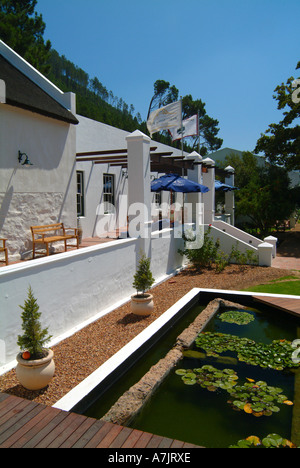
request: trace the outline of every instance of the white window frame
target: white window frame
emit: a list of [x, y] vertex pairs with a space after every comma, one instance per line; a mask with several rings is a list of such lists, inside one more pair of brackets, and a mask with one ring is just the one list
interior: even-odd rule
[[104, 210], [104, 214], [110, 214], [113, 212], [112, 209], [112, 205], [114, 208], [115, 204], [115, 176], [114, 174], [104, 173], [103, 176], [103, 196]]
[[81, 216], [81, 217], [85, 216], [85, 209], [84, 188], [84, 171], [76, 171], [76, 178], [77, 190], [76, 194], [77, 200], [77, 217]]

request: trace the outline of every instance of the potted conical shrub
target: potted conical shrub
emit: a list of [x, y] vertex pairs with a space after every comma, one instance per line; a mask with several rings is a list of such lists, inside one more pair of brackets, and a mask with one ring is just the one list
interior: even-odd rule
[[147, 255], [142, 254], [140, 259], [138, 268], [134, 276], [133, 286], [137, 291], [137, 293], [131, 296], [131, 310], [135, 315], [146, 316], [150, 315], [154, 308], [153, 296], [151, 293], [147, 292], [151, 287], [155, 281], [152, 274], [150, 267], [150, 259], [145, 256]]
[[23, 306], [20, 306], [23, 311], [21, 316], [22, 322], [23, 335], [19, 335], [17, 343], [21, 350], [17, 357], [17, 361], [16, 374], [19, 381], [22, 386], [30, 390], [39, 390], [45, 388], [51, 380], [55, 371], [55, 366], [53, 358], [54, 354], [52, 350], [44, 347], [51, 337], [48, 333], [48, 328], [42, 329], [39, 319], [41, 315], [37, 302], [33, 295], [31, 287], [29, 287], [28, 293], [28, 297]]

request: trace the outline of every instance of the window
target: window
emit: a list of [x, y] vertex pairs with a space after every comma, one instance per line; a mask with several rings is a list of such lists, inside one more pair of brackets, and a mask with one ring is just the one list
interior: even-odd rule
[[170, 194], [170, 206], [171, 206], [176, 203], [176, 197], [177, 199], [176, 195], [176, 192], [171, 191]]
[[115, 204], [114, 189], [115, 184], [114, 175], [110, 174], [103, 174], [103, 195], [104, 209], [104, 213], [107, 214], [112, 212], [112, 207]]
[[83, 171], [76, 171], [77, 179], [77, 216], [84, 216], [84, 175]]
[[156, 206], [160, 206], [162, 201], [162, 197], [161, 192], [155, 192], [155, 204]]

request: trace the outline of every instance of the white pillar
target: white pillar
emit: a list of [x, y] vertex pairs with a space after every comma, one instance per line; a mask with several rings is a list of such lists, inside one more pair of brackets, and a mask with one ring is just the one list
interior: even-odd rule
[[147, 257], [151, 257], [151, 195], [150, 172], [150, 144], [151, 140], [149, 137], [138, 130], [136, 130], [127, 137], [128, 163], [128, 207], [129, 229], [129, 237], [140, 237], [140, 247]]
[[[226, 192], [225, 193], [225, 210], [226, 214], [230, 214], [230, 224], [234, 226], [235, 224], [235, 199], [234, 190]], [[225, 180], [225, 184], [227, 184], [231, 186], [234, 186], [234, 168], [228, 165], [225, 169], [226, 173]]]
[[272, 236], [267, 236], [269, 237], [264, 238], [264, 242], [266, 242], [272, 245], [273, 247], [272, 254], [273, 258], [276, 258], [277, 252], [277, 238]]
[[209, 188], [209, 192], [203, 193], [204, 213], [204, 224], [212, 224], [214, 220], [215, 212], [215, 161], [209, 158], [203, 159], [203, 164], [205, 164], [207, 172], [203, 172], [203, 184]]
[[272, 254], [273, 248], [272, 244], [265, 242], [264, 242], [259, 245], [258, 246], [259, 262], [259, 266], [263, 266], [270, 267], [272, 266]]
[[[192, 206], [191, 220], [187, 220], [190, 222], [195, 223], [200, 219], [201, 220], [202, 211], [201, 208], [201, 203], [203, 203], [202, 198], [202, 192], [197, 192], [193, 193], [186, 193], [186, 203]], [[199, 184], [203, 184], [202, 179], [202, 157], [195, 151], [190, 154], [191, 155], [186, 156], [186, 159], [192, 159], [199, 164], [195, 165], [193, 169], [188, 169], [188, 179]], [[198, 208], [198, 213], [197, 211]]]

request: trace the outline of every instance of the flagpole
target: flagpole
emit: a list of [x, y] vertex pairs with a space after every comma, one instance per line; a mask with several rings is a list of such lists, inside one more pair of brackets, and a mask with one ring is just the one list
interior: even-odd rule
[[182, 157], [183, 155], [183, 126], [182, 111], [182, 96], [180, 97], [181, 105], [181, 141]]
[[198, 152], [200, 156], [200, 136], [199, 121], [199, 109], [197, 113], [198, 114], [197, 116], [197, 120], [198, 134], [199, 138], [198, 145]]
[[[181, 105], [181, 142], [182, 158], [183, 156], [183, 126], [182, 109], [182, 96], [180, 97]], [[184, 168], [182, 168], [182, 176], [184, 176]], [[184, 198], [184, 195], [183, 196]]]

